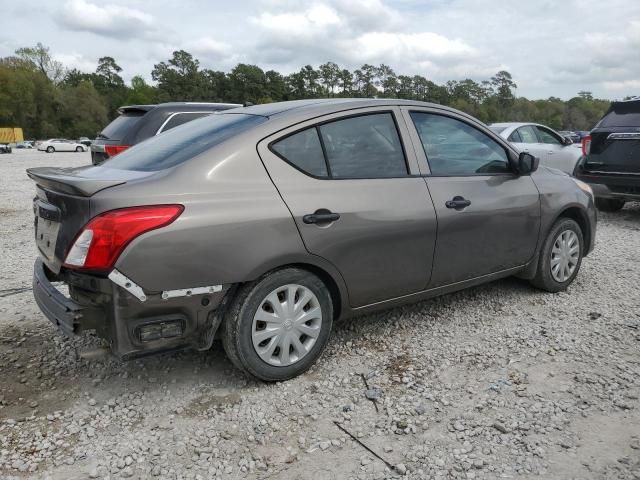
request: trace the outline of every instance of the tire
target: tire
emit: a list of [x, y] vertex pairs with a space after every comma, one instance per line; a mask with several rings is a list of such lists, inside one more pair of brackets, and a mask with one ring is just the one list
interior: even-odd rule
[[[540, 289], [553, 293], [563, 291], [574, 281], [580, 269], [584, 251], [584, 240], [582, 231], [579, 225], [574, 220], [567, 218], [559, 218], [551, 229], [541, 248], [536, 275], [531, 281], [532, 285]], [[553, 273], [553, 265], [558, 264], [561, 270], [564, 264], [562, 259], [558, 260], [561, 256], [562, 244], [561, 235], [565, 235], [564, 239], [575, 239], [575, 242], [566, 242], [569, 244], [568, 251], [572, 250], [576, 242], [578, 247], [577, 258], [573, 257], [567, 263], [569, 269], [573, 264], [573, 269], [567, 277], [563, 278], [567, 271]], [[560, 244], [556, 244], [559, 240]]]
[[622, 209], [626, 203], [625, 200], [615, 199], [600, 198], [596, 198], [596, 207], [600, 210], [606, 212], [616, 212]]
[[50, 146], [46, 148], [46, 152], [48, 153], [52, 153], [55, 152], [55, 148], [51, 146]]
[[76, 147], [75, 151], [78, 152], [84, 152], [84, 148], [79, 146], [77, 147]]
[[[324, 283], [316, 276], [307, 271], [295, 268], [287, 268], [266, 275], [255, 281], [241, 287], [232, 301], [226, 314], [222, 330], [222, 338], [223, 346], [228, 357], [237, 368], [263, 381], [284, 381], [299, 375], [309, 369], [321, 355], [329, 340], [333, 318], [333, 305], [329, 291]], [[294, 290], [294, 305], [308, 297], [308, 291], [313, 295], [300, 308], [299, 317], [305, 312], [316, 317], [306, 322], [298, 323], [287, 318], [281, 323], [269, 323], [255, 319], [261, 309], [263, 315], [277, 316], [278, 312], [271, 307], [272, 303], [267, 297], [280, 301], [280, 294], [288, 299], [290, 287]], [[298, 339], [299, 350], [294, 346], [289, 346], [289, 359], [293, 363], [281, 365], [272, 363], [282, 361], [283, 355], [279, 348], [281, 338], [289, 339], [294, 336]], [[268, 333], [267, 324], [274, 326], [268, 330], [281, 332], [267, 337], [258, 344], [260, 332]], [[298, 328], [313, 332], [310, 336], [300, 332]], [[260, 347], [263, 351], [263, 357], [257, 352]], [[318, 310], [321, 317], [318, 322]], [[271, 348], [274, 344], [279, 344], [275, 348]], [[285, 345], [293, 345], [287, 341]], [[266, 353], [270, 350], [274, 353]]]

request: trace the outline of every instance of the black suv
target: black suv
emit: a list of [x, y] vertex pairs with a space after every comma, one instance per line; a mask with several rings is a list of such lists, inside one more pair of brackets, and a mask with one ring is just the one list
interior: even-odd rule
[[119, 116], [115, 119], [98, 134], [96, 139], [91, 145], [92, 164], [96, 165], [138, 143], [172, 128], [198, 118], [209, 115], [217, 111], [240, 107], [240, 104], [216, 103], [173, 102], [154, 105], [139, 105], [123, 106], [118, 109]]
[[617, 211], [623, 208], [626, 201], [640, 201], [640, 99], [612, 103], [608, 111], [591, 132], [589, 136], [584, 137], [582, 141], [583, 157], [578, 163], [574, 172], [575, 177], [590, 184], [594, 192], [597, 207], [604, 211]]

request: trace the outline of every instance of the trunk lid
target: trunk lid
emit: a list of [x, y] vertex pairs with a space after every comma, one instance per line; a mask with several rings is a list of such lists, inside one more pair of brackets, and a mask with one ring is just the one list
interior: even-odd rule
[[36, 196], [33, 202], [35, 234], [36, 245], [47, 267], [55, 273], [59, 272], [68, 251], [77, 234], [88, 221], [100, 212], [95, 211], [94, 202], [91, 201], [92, 196], [105, 189], [150, 176], [154, 172], [127, 171], [92, 166], [76, 168], [60, 168], [44, 167], [27, 169], [28, 176], [36, 182]]

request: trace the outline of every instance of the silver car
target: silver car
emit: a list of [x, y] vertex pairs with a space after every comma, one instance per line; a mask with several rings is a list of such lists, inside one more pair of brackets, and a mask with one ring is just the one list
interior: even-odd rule
[[[36, 167], [27, 171], [37, 185], [34, 205], [38, 254], [34, 269], [34, 296], [43, 313], [69, 336], [91, 328], [109, 341], [112, 351], [122, 358], [181, 348], [209, 349], [218, 334], [230, 359], [237, 367], [263, 380], [285, 380], [306, 371], [326, 347], [334, 320], [421, 300], [513, 275], [530, 280], [534, 286], [554, 293], [570, 286], [595, 241], [596, 216], [590, 187], [558, 171], [538, 166], [537, 158], [516, 149], [477, 120], [458, 111], [437, 105], [401, 100], [336, 99], [287, 102], [227, 110], [188, 123], [140, 143], [100, 165], [69, 169]], [[67, 297], [58, 291], [53, 282], [65, 282], [69, 287]]]
[[550, 128], [543, 125], [532, 123], [495, 123], [490, 125], [490, 129], [509, 141], [520, 151], [530, 153], [539, 158], [542, 165], [557, 169], [569, 174], [573, 174], [576, 164], [582, 155], [580, 144], [575, 144], [572, 139], [563, 136]]

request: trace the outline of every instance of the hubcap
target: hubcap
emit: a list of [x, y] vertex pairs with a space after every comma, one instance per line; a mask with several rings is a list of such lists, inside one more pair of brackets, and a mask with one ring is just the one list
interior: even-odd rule
[[577, 266], [580, 256], [580, 246], [577, 234], [571, 230], [565, 230], [559, 234], [554, 243], [551, 254], [550, 264], [552, 276], [557, 282], [564, 283], [572, 276]]
[[316, 295], [309, 288], [295, 284], [290, 284], [279, 287], [267, 295], [261, 303], [254, 316], [252, 327], [252, 341], [255, 351], [263, 361], [274, 366], [286, 366], [296, 363], [309, 353], [315, 344], [321, 329], [322, 321], [322, 311]]

